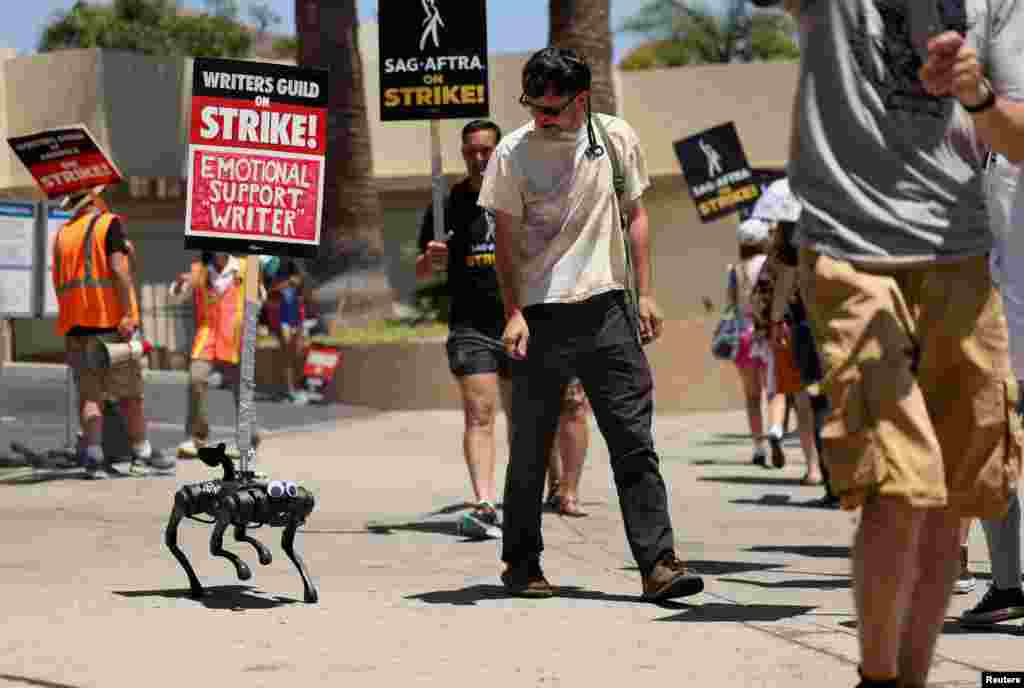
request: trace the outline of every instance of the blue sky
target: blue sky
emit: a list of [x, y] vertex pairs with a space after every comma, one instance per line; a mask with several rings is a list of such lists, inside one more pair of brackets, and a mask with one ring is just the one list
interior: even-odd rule
[[[491, 52], [511, 52], [526, 51], [543, 47], [547, 42], [548, 0], [491, 0], [488, 4], [488, 33]], [[4, 0], [3, 23], [0, 26], [0, 47], [16, 48], [21, 55], [34, 52], [43, 28], [56, 12], [69, 9], [75, 0]], [[644, 4], [646, 0], [611, 0], [613, 29]], [[284, 19], [278, 30], [294, 32], [294, 0], [269, 0], [269, 4]], [[615, 38], [616, 60], [641, 39], [633, 35], [617, 34]], [[376, 12], [377, 0], [359, 0], [360, 19], [373, 21]], [[184, 6], [201, 9], [205, 6], [203, 0], [183, 0]], [[244, 16], [251, 0], [240, 0]]]

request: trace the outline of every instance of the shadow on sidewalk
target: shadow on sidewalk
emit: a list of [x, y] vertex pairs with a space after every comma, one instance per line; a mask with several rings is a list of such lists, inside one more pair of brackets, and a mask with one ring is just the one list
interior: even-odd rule
[[[504, 586], [479, 584], [458, 589], [437, 591], [408, 596], [404, 599], [417, 600], [431, 604], [443, 604], [459, 606], [471, 606], [485, 600], [520, 599], [507, 593]], [[604, 602], [622, 602], [637, 603], [641, 602], [640, 595], [611, 594], [572, 586], [563, 586], [553, 585], [554, 594], [553, 598], [588, 600]]]
[[[947, 618], [943, 626], [941, 633], [944, 635], [971, 635], [992, 634], [1018, 636], [1024, 635], [1024, 627], [1007, 623], [1000, 623], [989, 626], [969, 627], [962, 626], [957, 620]], [[850, 629], [856, 630], [858, 623], [854, 620], [841, 622], [839, 625]]]
[[235, 611], [272, 609], [291, 604], [299, 604], [300, 600], [275, 595], [269, 597], [253, 594], [254, 587], [246, 585], [205, 586], [206, 595], [199, 599], [192, 598], [189, 589], [140, 590], [136, 591], [112, 591], [117, 595], [127, 598], [136, 598], [159, 597], [170, 599], [183, 599], [192, 600], [210, 609], [230, 610]]
[[[804, 501], [794, 501], [791, 495], [785, 494], [766, 494], [757, 499], [741, 498], [730, 500], [730, 504], [798, 508], [812, 508], [839, 512], [838, 504], [827, 502], [823, 496]], [[792, 484], [799, 485], [799, 480], [793, 480]]]
[[[734, 561], [723, 561], [688, 559], [683, 558], [685, 565], [695, 573], [704, 576], [718, 576], [762, 571], [783, 568], [784, 564], [771, 564]], [[635, 566], [627, 566], [619, 570], [639, 572], [639, 568]]]
[[[693, 622], [707, 623], [712, 622], [775, 622], [804, 615], [816, 608], [815, 606], [758, 604], [729, 604], [717, 603], [691, 604], [673, 603], [671, 607], [684, 609], [681, 613], [658, 619], [656, 621]], [[668, 606], [667, 602], [662, 606]]]
[[762, 545], [749, 547], [746, 551], [765, 553], [784, 553], [810, 557], [823, 557], [850, 558], [852, 549], [848, 546], [806, 545]]
[[774, 477], [772, 473], [765, 471], [764, 476], [700, 476], [697, 481], [706, 482], [717, 482], [744, 485], [765, 485], [788, 486], [801, 486], [801, 480], [797, 477]]
[[58, 683], [54, 681], [45, 681], [42, 679], [33, 679], [26, 676], [16, 676], [13, 674], [0, 674], [0, 681], [9, 681], [20, 686], [35, 686], [38, 688], [79, 688], [69, 683]]
[[718, 582], [728, 582], [754, 586], [765, 589], [807, 589], [830, 590], [849, 589], [853, 583], [850, 579], [837, 578], [829, 579], [803, 579], [797, 578], [778, 581], [759, 581], [744, 579], [719, 577]]
[[79, 688], [71, 684], [62, 683], [49, 681], [41, 679], [36, 679], [24, 676], [0, 673], [0, 680], [7, 681], [19, 685], [32, 686], [38, 688]]

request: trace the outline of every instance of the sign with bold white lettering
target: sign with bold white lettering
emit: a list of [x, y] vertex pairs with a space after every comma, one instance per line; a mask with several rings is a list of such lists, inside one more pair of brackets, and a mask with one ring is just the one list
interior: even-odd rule
[[194, 60], [186, 211], [185, 248], [249, 254], [269, 254], [311, 258], [317, 255], [320, 238], [327, 139], [327, 71], [256, 62], [204, 58]]
[[117, 183], [123, 180], [120, 172], [91, 134], [85, 125], [78, 124], [21, 136], [8, 138], [8, 143], [33, 177], [42, 191], [52, 200], [98, 187]]

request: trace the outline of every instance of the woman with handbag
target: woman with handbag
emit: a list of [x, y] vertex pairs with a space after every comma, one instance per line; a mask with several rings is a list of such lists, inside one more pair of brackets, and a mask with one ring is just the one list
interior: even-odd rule
[[754, 452], [752, 462], [756, 465], [766, 465], [767, 450], [762, 407], [762, 400], [766, 386], [766, 363], [769, 343], [762, 333], [754, 332], [754, 289], [767, 257], [766, 253], [769, 234], [769, 224], [756, 220], [747, 220], [739, 225], [737, 236], [739, 247], [739, 262], [729, 267], [727, 302], [738, 323], [738, 340], [732, 354], [743, 388], [749, 425], [754, 444]]

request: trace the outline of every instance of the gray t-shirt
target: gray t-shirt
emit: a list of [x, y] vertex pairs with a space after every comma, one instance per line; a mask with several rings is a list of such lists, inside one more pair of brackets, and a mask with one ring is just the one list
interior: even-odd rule
[[967, 40], [976, 50], [998, 94], [1024, 100], [1024, 0], [804, 0], [800, 18], [801, 68], [789, 169], [790, 184], [805, 206], [800, 225], [801, 244], [840, 259], [887, 264], [954, 259], [987, 253], [992, 243], [985, 202], [984, 157], [969, 116], [953, 99], [928, 96], [917, 75], [927, 56], [927, 40], [956, 22], [957, 6], [963, 6]]

